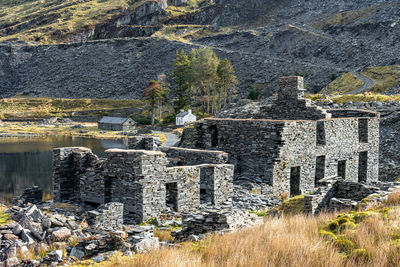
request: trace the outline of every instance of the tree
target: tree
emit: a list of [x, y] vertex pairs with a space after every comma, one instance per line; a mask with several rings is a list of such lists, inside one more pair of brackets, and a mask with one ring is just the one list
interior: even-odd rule
[[167, 76], [163, 73], [157, 76], [158, 80], [157, 80], [163, 89], [163, 91], [160, 98], [159, 99], [158, 107], [159, 111], [159, 120], [160, 122], [163, 118], [162, 114], [163, 112], [163, 104], [167, 102], [168, 102], [169, 93], [170, 89], [169, 88], [170, 84], [167, 81]]
[[228, 97], [232, 102], [232, 96], [238, 82], [237, 78], [234, 74], [234, 69], [232, 63], [227, 59], [220, 60], [213, 50], [208, 48], [203, 48], [199, 49], [193, 49], [189, 55], [183, 50], [178, 50], [174, 62], [174, 69], [172, 75], [172, 79], [178, 85], [174, 92], [177, 98], [174, 102], [175, 111], [186, 108], [192, 104], [194, 95], [200, 100], [203, 108], [203, 112], [214, 113], [222, 106], [226, 105]]
[[[208, 48], [202, 48], [192, 51], [191, 70], [191, 75], [193, 83], [198, 95], [200, 95], [203, 107], [203, 111], [210, 112], [210, 101], [216, 94], [217, 71], [219, 60], [217, 56], [213, 50]], [[212, 101], [212, 110], [212, 114], [214, 111], [214, 101]]]
[[151, 125], [154, 126], [154, 113], [156, 105], [160, 105], [160, 102], [164, 101], [166, 97], [166, 93], [164, 89], [160, 84], [159, 82], [152, 80], [146, 87], [143, 93], [143, 99], [148, 102], [151, 108], [152, 116], [151, 121]]
[[191, 89], [192, 88], [190, 70], [191, 60], [189, 56], [185, 52], [182, 48], [181, 50], [177, 51], [175, 60], [174, 61], [174, 69], [171, 76], [173, 81], [178, 85], [175, 91], [174, 91], [177, 98], [174, 102], [174, 107], [175, 111], [187, 108], [191, 103], [191, 98], [192, 94]]
[[235, 72], [232, 63], [226, 58], [222, 60], [219, 63], [217, 71], [218, 79], [218, 88], [220, 105], [226, 105], [227, 101], [228, 97], [229, 98], [229, 102], [231, 102], [233, 93], [238, 82], [237, 78], [234, 74]]

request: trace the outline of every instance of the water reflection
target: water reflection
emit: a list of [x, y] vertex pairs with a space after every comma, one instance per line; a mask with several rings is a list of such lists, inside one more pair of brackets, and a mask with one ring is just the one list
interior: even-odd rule
[[52, 136], [48, 137], [20, 138], [0, 138], [0, 199], [10, 199], [12, 196], [20, 194], [24, 188], [34, 185], [38, 185], [46, 192], [51, 192], [52, 172], [52, 149], [57, 147], [80, 146], [91, 148], [93, 152], [101, 157], [104, 156], [104, 150], [111, 148], [124, 148], [126, 147], [121, 140], [103, 140], [87, 138], [64, 136]]

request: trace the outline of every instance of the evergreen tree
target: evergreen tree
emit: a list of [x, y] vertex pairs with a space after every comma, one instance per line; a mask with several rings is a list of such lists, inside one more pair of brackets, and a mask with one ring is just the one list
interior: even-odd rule
[[219, 61], [217, 56], [213, 50], [208, 48], [202, 48], [192, 51], [191, 70], [191, 75], [193, 83], [197, 93], [201, 98], [203, 106], [203, 111], [210, 113], [210, 103], [211, 105], [211, 112], [214, 113], [215, 105], [214, 97], [216, 96], [217, 70]]
[[227, 100], [232, 101], [232, 96], [238, 83], [237, 78], [234, 74], [234, 69], [232, 63], [227, 59], [220, 60], [213, 50], [208, 48], [193, 49], [189, 55], [182, 49], [177, 52], [174, 62], [174, 69], [172, 75], [172, 79], [178, 85], [174, 92], [177, 98], [174, 102], [175, 111], [186, 108], [192, 104], [193, 96], [198, 97], [202, 104], [204, 113], [205, 112], [214, 114], [221, 107], [227, 103]]

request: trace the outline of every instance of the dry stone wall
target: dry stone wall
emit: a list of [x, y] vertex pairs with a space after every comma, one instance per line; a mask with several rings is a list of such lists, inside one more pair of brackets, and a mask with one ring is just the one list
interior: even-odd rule
[[[169, 160], [164, 152], [149, 150], [134, 150], [110, 149], [106, 151], [107, 159], [100, 160], [87, 148], [60, 148], [54, 150], [54, 185], [55, 201], [81, 203], [95, 207], [105, 203], [116, 202], [123, 204], [123, 215], [125, 223], [141, 223], [170, 210], [181, 212], [188, 212], [198, 209], [202, 192], [200, 188], [206, 188], [211, 197], [209, 202], [214, 206], [231, 202], [233, 195], [233, 165], [225, 164], [209, 164], [186, 166], [167, 167]], [[227, 154], [222, 152], [210, 151], [192, 157], [192, 162], [207, 162], [207, 158], [212, 162], [226, 161]], [[93, 216], [94, 224], [99, 220], [103, 223], [101, 218], [107, 209], [113, 209], [113, 207], [105, 206]], [[194, 150], [188, 153], [195, 155]]]
[[123, 221], [123, 203], [110, 202], [99, 207], [97, 210], [89, 211], [87, 217], [87, 221], [90, 226], [94, 229], [106, 231], [113, 231], [122, 229]]
[[210, 150], [191, 149], [175, 147], [164, 147], [160, 150], [165, 153], [170, 160], [170, 165], [196, 165], [208, 163], [213, 164], [223, 164], [228, 162], [228, 153], [220, 151]]
[[233, 194], [233, 184], [234, 166], [229, 164], [222, 164], [218, 165], [214, 164], [203, 164], [198, 166], [200, 170], [200, 195], [202, 203], [210, 203], [214, 205], [220, 205], [232, 202]]

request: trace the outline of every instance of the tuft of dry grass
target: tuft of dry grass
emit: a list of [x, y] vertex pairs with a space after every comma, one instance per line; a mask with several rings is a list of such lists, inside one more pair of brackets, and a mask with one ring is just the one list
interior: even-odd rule
[[173, 241], [174, 239], [173, 235], [172, 237], [171, 234], [172, 230], [155, 230], [154, 232], [154, 236], [159, 238], [160, 241]]
[[399, 205], [400, 203], [400, 190], [396, 190], [394, 191], [388, 195], [387, 199], [385, 200], [384, 205], [388, 206], [392, 206]]
[[5, 212], [8, 208], [2, 205], [0, 205], [0, 225], [3, 225], [9, 223], [11, 219], [11, 216], [7, 213]]

